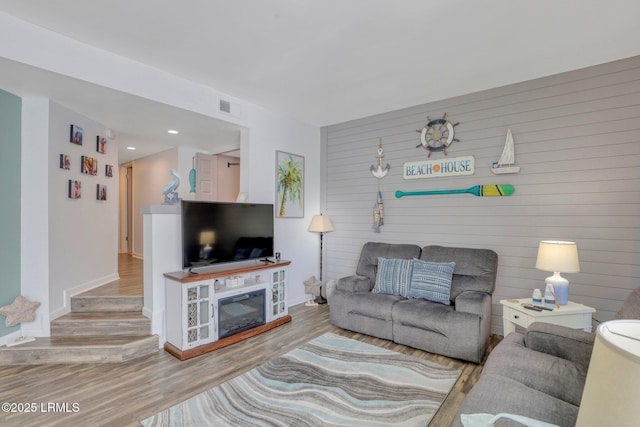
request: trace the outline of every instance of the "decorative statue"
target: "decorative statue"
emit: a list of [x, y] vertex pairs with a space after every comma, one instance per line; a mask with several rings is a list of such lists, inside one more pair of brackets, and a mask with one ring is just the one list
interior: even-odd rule
[[175, 169], [168, 170], [173, 177], [173, 179], [166, 184], [163, 190], [164, 200], [163, 204], [177, 204], [180, 200], [178, 194], [175, 190], [179, 187], [180, 181], [180, 177]]

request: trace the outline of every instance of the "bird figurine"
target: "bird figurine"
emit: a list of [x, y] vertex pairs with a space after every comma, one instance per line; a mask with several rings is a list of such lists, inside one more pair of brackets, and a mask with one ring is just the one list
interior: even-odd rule
[[174, 204], [179, 201], [178, 194], [175, 190], [179, 187], [180, 181], [180, 177], [175, 169], [170, 169], [169, 172], [173, 176], [172, 180], [165, 185], [163, 189], [164, 200], [163, 204]]

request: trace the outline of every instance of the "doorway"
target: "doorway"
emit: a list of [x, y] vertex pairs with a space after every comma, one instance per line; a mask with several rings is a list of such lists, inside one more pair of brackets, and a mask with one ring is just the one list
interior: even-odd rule
[[119, 253], [133, 254], [133, 163], [128, 163], [120, 166], [119, 182], [120, 192], [119, 235]]

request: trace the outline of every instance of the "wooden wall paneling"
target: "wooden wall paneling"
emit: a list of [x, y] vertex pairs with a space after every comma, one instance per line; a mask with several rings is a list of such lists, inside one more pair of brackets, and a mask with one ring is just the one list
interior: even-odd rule
[[[528, 297], [534, 288], [542, 288], [549, 273], [534, 269], [538, 241], [552, 238], [575, 240], [578, 244], [582, 272], [568, 275], [571, 299], [597, 308], [594, 319], [609, 320], [631, 290], [640, 284], [640, 56], [624, 60], [389, 112], [327, 127], [323, 131], [326, 154], [325, 187], [326, 213], [331, 216], [336, 230], [326, 236], [327, 256], [326, 261], [327, 277], [336, 279], [354, 273], [363, 243], [373, 241], [491, 248], [499, 253], [500, 261], [493, 307], [492, 331], [502, 333], [500, 298]], [[427, 117], [440, 118], [445, 111], [450, 120], [460, 122], [455, 133], [461, 141], [453, 143], [448, 152], [450, 157], [474, 155], [476, 172], [473, 176], [408, 180], [401, 179], [403, 162], [426, 159], [426, 151], [416, 146]], [[501, 198], [480, 198], [469, 195], [424, 196], [395, 199], [395, 190], [417, 190], [462, 188], [485, 183], [511, 183], [517, 189], [513, 196]], [[516, 161], [522, 168], [520, 174], [496, 176], [490, 172], [490, 164], [500, 156], [507, 128], [512, 130], [516, 143]], [[378, 182], [369, 172], [369, 166], [375, 163], [377, 140], [382, 137], [385, 163], [392, 165], [389, 175]], [[379, 235], [372, 231], [372, 209], [379, 184], [385, 204], [385, 223]], [[442, 153], [434, 153], [432, 159], [443, 158]]]

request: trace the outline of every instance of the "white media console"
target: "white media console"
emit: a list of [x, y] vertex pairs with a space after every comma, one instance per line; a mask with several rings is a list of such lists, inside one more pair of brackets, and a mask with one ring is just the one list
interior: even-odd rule
[[259, 261], [248, 261], [235, 264], [212, 268], [197, 274], [182, 271], [164, 274], [166, 285], [166, 337], [165, 350], [182, 361], [232, 344], [264, 332], [291, 321], [286, 303], [285, 292], [289, 261], [278, 261], [274, 263]]

